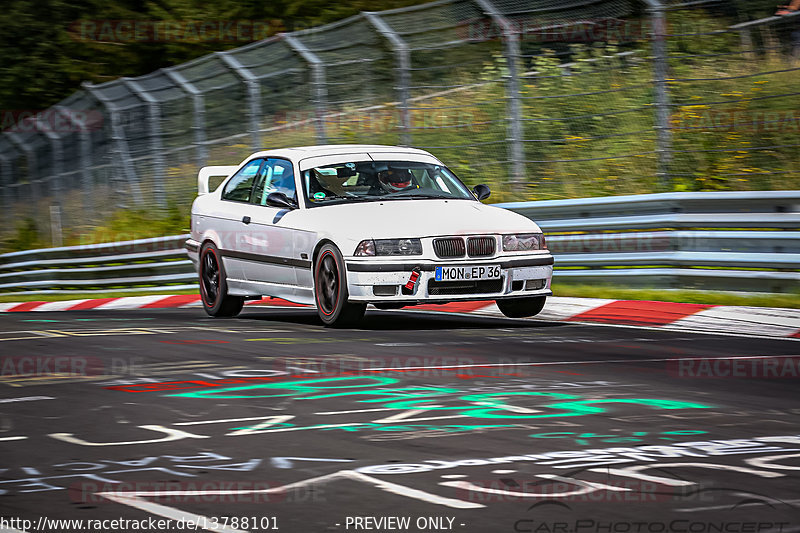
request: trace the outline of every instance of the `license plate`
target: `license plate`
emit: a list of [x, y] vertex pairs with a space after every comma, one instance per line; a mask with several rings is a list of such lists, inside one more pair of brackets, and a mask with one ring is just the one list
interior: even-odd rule
[[435, 281], [451, 281], [482, 280], [497, 279], [501, 278], [501, 269], [500, 265], [494, 265], [472, 266], [467, 265], [463, 266], [437, 266], [435, 270]]

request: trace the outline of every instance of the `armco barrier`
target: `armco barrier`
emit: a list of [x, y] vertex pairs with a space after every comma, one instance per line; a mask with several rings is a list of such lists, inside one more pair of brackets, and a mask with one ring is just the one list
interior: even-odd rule
[[[800, 289], [800, 217], [800, 191], [674, 193], [502, 204], [496, 205], [522, 214], [536, 221], [547, 235], [547, 242], [556, 259], [555, 280], [637, 286], [771, 292], [791, 292]], [[153, 239], [26, 251], [0, 255], [0, 291], [30, 293], [105, 290], [180, 289], [196, 287], [196, 276], [182, 246], [188, 234]]]

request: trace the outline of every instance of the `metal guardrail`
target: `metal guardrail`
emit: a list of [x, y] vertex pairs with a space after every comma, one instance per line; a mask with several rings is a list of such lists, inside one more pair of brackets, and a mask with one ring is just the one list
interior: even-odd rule
[[[522, 214], [536, 221], [546, 233], [548, 244], [556, 259], [555, 280], [635, 286], [776, 292], [791, 292], [800, 289], [800, 194], [800, 190], [758, 192], [676, 193], [501, 204], [496, 205]], [[196, 276], [182, 246], [188, 234], [151, 239], [26, 251], [0, 255], [0, 292], [7, 294], [82, 291], [187, 289], [196, 287]]]
[[746, 192], [715, 192], [671, 193], [564, 200], [496, 204], [534, 219], [547, 235], [548, 244], [555, 257], [555, 280], [637, 286], [773, 292], [790, 292], [800, 290], [800, 231], [793, 231], [800, 228], [800, 191], [780, 191]]

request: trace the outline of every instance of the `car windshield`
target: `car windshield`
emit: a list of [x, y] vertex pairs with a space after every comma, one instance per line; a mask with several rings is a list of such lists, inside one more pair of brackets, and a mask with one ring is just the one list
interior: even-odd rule
[[303, 187], [307, 205], [314, 207], [339, 203], [415, 199], [475, 199], [471, 192], [450, 170], [443, 166], [427, 163], [404, 161], [363, 161], [341, 163], [312, 168], [303, 172]]

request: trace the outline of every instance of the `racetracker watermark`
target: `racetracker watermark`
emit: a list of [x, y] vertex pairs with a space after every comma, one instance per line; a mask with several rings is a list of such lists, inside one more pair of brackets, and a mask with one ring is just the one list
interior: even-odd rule
[[[612, 18], [586, 19], [562, 24], [542, 25], [541, 20], [533, 18], [517, 18], [509, 21], [511, 31], [519, 36], [522, 41], [544, 43], [566, 42], [577, 43], [606, 42], [630, 42], [650, 40], [655, 33], [654, 28], [649, 19], [627, 20]], [[456, 29], [461, 40], [483, 42], [481, 41], [500, 40], [503, 36], [503, 29], [490, 19], [482, 18], [465, 22]]]
[[530, 502], [532, 498], [542, 501], [558, 501], [562, 506], [568, 502], [620, 504], [663, 502], [679, 502], [684, 503], [688, 501], [709, 503], [715, 501], [713, 491], [699, 491], [697, 487], [669, 486], [641, 480], [628, 480], [593, 482], [587, 482], [563, 481], [544, 479], [503, 477], [483, 480], [470, 480], [466, 482], [450, 482], [450, 486], [456, 486], [458, 499], [482, 503], [497, 502]]
[[67, 490], [70, 502], [99, 504], [114, 503], [113, 498], [118, 497], [122, 498], [134, 495], [148, 499], [156, 498], [160, 504], [183, 504], [187, 503], [208, 504], [242, 504], [309, 503], [326, 501], [323, 487], [315, 485], [293, 487], [283, 490], [279, 482], [255, 481], [202, 481], [198, 480], [178, 481], [144, 481], [122, 482], [92, 481], [75, 482]]
[[262, 40], [287, 30], [282, 20], [213, 20], [205, 21], [183, 20], [130, 20], [76, 20], [69, 25], [69, 34], [72, 39], [83, 42], [105, 42], [128, 43], [162, 42], [185, 43], [224, 43], [247, 42]]
[[670, 117], [670, 127], [675, 130], [696, 131], [706, 132], [710, 131], [723, 132], [748, 132], [752, 133], [771, 132], [779, 132], [796, 133], [800, 132], [800, 110], [778, 110], [774, 111], [754, 110], [741, 110], [709, 109], [704, 106], [688, 106]]
[[796, 379], [800, 377], [800, 356], [784, 357], [700, 358], [670, 360], [667, 365], [668, 371], [672, 376], [682, 378], [746, 378], [769, 379]]
[[[441, 129], [446, 128], [464, 132], [486, 132], [494, 121], [483, 109], [472, 108], [450, 109], [418, 108], [408, 110], [409, 126], [414, 129]], [[403, 123], [402, 111], [399, 107], [387, 106], [360, 109], [344, 113], [327, 114], [324, 119], [326, 125], [340, 129], [357, 128], [359, 132], [371, 131], [378, 132], [398, 130]], [[318, 116], [314, 111], [299, 110], [301, 111], [279, 111], [273, 115], [271, 128], [281, 130], [300, 130], [314, 127]]]
[[[56, 377], [80, 377], [122, 375], [126, 374], [136, 375], [141, 364], [142, 358], [117, 358], [103, 359], [95, 357], [75, 356], [40, 356], [27, 355], [23, 356], [6, 356], [0, 357], [0, 378], [13, 378], [20, 379]], [[74, 336], [91, 336], [93, 332], [81, 333], [73, 332]], [[56, 332], [55, 336], [59, 336]]]
[[0, 110], [0, 131], [12, 133], [67, 133], [96, 131], [102, 129], [104, 120], [102, 113], [96, 110], [78, 110], [66, 108], [54, 109], [50, 108], [46, 110]]

